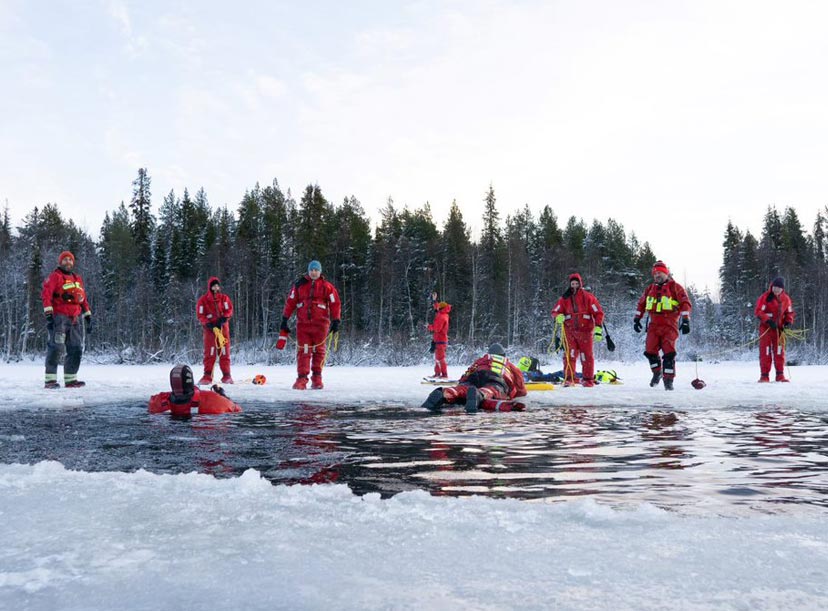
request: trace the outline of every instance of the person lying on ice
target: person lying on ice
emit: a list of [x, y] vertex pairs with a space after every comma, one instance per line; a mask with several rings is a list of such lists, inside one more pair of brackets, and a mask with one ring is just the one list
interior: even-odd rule
[[505, 350], [501, 344], [495, 343], [489, 347], [488, 353], [476, 360], [461, 377], [458, 385], [453, 387], [436, 388], [422, 405], [432, 411], [438, 411], [445, 405], [464, 403], [466, 412], [477, 412], [485, 400], [506, 400], [527, 395], [522, 373], [519, 368], [508, 360], [505, 355]]
[[523, 356], [518, 360], [518, 367], [523, 374], [525, 382], [559, 382], [563, 379], [562, 376], [554, 373], [544, 373], [539, 367], [539, 360], [533, 357]]
[[195, 408], [199, 414], [217, 414], [241, 412], [242, 408], [226, 397], [222, 388], [213, 385], [213, 390], [200, 390], [194, 384], [193, 372], [189, 366], [178, 364], [170, 371], [170, 383], [172, 392], [164, 392], [151, 396], [149, 403], [148, 413], [161, 413], [169, 410], [174, 417], [187, 417], [191, 415], [191, 411]]

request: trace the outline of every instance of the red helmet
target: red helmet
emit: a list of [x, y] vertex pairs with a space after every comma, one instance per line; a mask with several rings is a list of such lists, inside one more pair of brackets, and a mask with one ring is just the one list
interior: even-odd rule
[[698, 390], [699, 390], [703, 389], [706, 385], [706, 383], [702, 380], [697, 378], [691, 381], [691, 383], [692, 387]]

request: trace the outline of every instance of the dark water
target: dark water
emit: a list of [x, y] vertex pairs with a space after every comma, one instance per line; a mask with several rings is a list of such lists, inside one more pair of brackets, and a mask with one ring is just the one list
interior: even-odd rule
[[93, 471], [133, 471], [140, 468], [157, 473], [205, 472], [220, 477], [236, 476], [253, 467], [275, 484], [345, 483], [356, 493], [379, 492], [384, 498], [404, 490], [423, 489], [437, 495], [479, 495], [528, 499], [593, 495], [599, 501], [615, 504], [646, 501], [662, 507], [686, 511], [736, 506], [776, 513], [796, 506], [828, 507], [828, 415], [781, 408], [759, 410], [743, 408], [680, 411], [640, 408], [550, 408], [511, 414], [483, 414], [447, 413], [435, 416], [413, 408], [378, 406], [344, 406], [248, 404], [243, 415], [199, 416], [179, 422], [166, 415], [148, 415], [144, 403], [53, 411], [17, 411], [0, 414], [0, 463], [58, 460], [70, 469]]

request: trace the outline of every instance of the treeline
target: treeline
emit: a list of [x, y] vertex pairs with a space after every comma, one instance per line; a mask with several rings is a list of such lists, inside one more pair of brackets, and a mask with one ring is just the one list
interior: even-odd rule
[[804, 340], [793, 345], [794, 353], [808, 362], [825, 362], [825, 348], [828, 335], [828, 260], [828, 207], [818, 212], [811, 233], [806, 232], [795, 210], [788, 207], [781, 213], [773, 205], [765, 212], [761, 234], [758, 239], [748, 231], [743, 231], [729, 222], [726, 228], [723, 245], [723, 262], [720, 269], [721, 291], [721, 316], [715, 325], [723, 345], [741, 345], [756, 338], [755, 303], [762, 292], [768, 290], [771, 281], [778, 276], [784, 277], [786, 291], [790, 294], [797, 314], [796, 328], [804, 331]]
[[[568, 274], [578, 270], [602, 302], [621, 357], [641, 353], [641, 338], [628, 331], [633, 306], [648, 281], [655, 255], [613, 219], [586, 221], [572, 216], [563, 224], [548, 205], [536, 217], [527, 207], [502, 219], [492, 186], [481, 198], [479, 239], [474, 239], [456, 201], [441, 228], [435, 224], [429, 204], [413, 210], [388, 200], [373, 227], [357, 198], [348, 197], [338, 204], [328, 202], [318, 185], [307, 186], [298, 201], [278, 185], [256, 186], [245, 193], [235, 210], [211, 207], [204, 191], [165, 194], [157, 212], [153, 212], [150, 175], [141, 168], [132, 186], [132, 199], [106, 214], [97, 241], [65, 218], [55, 203], [33, 209], [14, 232], [6, 209], [0, 234], [0, 303], [2, 322], [0, 347], [6, 360], [43, 351], [46, 339], [40, 297], [42, 279], [55, 267], [58, 253], [67, 248], [76, 254], [77, 270], [84, 278], [94, 313], [95, 331], [86, 348], [129, 362], [181, 359], [196, 363], [200, 358], [200, 330], [194, 315], [195, 302], [212, 274], [220, 277], [237, 310], [231, 328], [236, 355], [263, 363], [293, 356], [272, 350], [286, 291], [313, 258], [322, 261], [324, 274], [338, 287], [344, 302], [340, 352], [334, 358], [341, 362], [410, 363], [427, 359], [428, 335], [424, 327], [431, 317], [429, 294], [433, 290], [452, 305], [449, 359], [457, 362], [495, 340], [538, 354], [546, 352], [554, 329], [549, 311], [565, 287]], [[707, 342], [706, 321], [721, 322], [708, 295], [692, 295], [698, 316], [689, 345]]]

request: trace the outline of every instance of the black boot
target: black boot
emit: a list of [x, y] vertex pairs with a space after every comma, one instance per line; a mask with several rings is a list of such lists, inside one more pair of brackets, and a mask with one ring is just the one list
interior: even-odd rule
[[667, 378], [665, 377], [663, 381], [665, 390], [671, 391], [674, 390], [673, 384], [674, 380], [673, 378]]
[[431, 392], [426, 400], [422, 405], [422, 407], [426, 408], [433, 412], [439, 412], [441, 408], [445, 403], [445, 401], [442, 388], [436, 388]]
[[[653, 387], [657, 386], [661, 380], [662, 376], [662, 373], [660, 369], [653, 371], [653, 374], [650, 382], [650, 386]], [[666, 379], [665, 381], [665, 386], [666, 384]]]
[[483, 400], [483, 396], [476, 387], [470, 386], [467, 391], [465, 406], [465, 411], [468, 413], [474, 413], [479, 411], [479, 407]]

